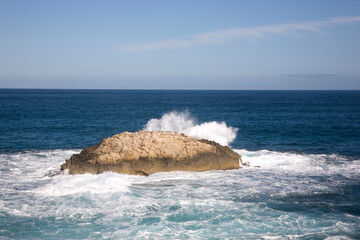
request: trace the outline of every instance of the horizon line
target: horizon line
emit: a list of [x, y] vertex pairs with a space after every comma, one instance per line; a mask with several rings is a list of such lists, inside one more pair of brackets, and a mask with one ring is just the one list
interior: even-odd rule
[[159, 89], [153, 88], [155, 89], [143, 88], [136, 89], [134, 88], [23, 88], [25, 87], [17, 88], [1, 88], [0, 86], [0, 90], [79, 90], [92, 91], [90, 90], [99, 91], [360, 91], [360, 89], [169, 89]]

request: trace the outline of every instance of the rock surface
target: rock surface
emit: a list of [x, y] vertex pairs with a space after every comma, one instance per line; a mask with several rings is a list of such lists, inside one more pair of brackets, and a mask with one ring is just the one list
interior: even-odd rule
[[226, 146], [223, 146], [215, 142], [206, 140], [198, 140], [185, 135], [172, 132], [160, 132], [140, 131], [138, 132], [126, 132], [104, 139], [98, 144], [85, 149], [79, 154], [75, 154], [61, 166], [61, 170], [69, 169], [69, 174], [80, 174], [89, 173], [98, 174], [106, 171], [110, 171], [124, 174], [147, 175], [157, 172], [176, 171], [196, 171], [238, 169], [242, 157]]

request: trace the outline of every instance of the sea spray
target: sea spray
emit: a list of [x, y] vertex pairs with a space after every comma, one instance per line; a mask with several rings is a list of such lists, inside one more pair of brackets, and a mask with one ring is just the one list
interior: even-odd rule
[[[227, 171], [185, 172], [173, 172], [157, 173], [147, 177], [123, 175], [109, 172], [98, 175], [58, 175], [54, 177], [43, 177], [46, 172], [57, 169], [62, 160], [78, 150], [35, 151], [12, 154], [0, 154], [3, 172], [2, 193], [0, 201], [0, 212], [5, 220], [0, 228], [0, 234], [14, 238], [23, 238], [24, 234], [19, 228], [34, 230], [37, 237], [44, 238], [63, 239], [70, 238], [69, 233], [84, 239], [117, 239], [121, 238], [138, 239], [153, 237], [157, 239], [176, 238], [236, 238], [240, 234], [257, 239], [275, 238], [280, 239], [299, 238], [324, 239], [330, 236], [348, 236], [352, 239], [359, 239], [358, 229], [359, 221], [357, 210], [351, 203], [357, 200], [356, 190], [350, 187], [353, 181], [359, 178], [359, 160], [349, 161], [345, 157], [334, 154], [301, 154], [263, 150], [255, 151], [234, 149], [253, 165], [259, 164], [260, 168], [251, 167]], [[37, 225], [28, 227], [30, 221]], [[15, 168], [20, 172], [14, 177]], [[60, 229], [54, 234], [54, 226]]]
[[250, 166], [255, 167], [259, 167], [263, 170], [275, 171], [279, 173], [308, 175], [315, 176], [325, 176], [330, 177], [335, 176], [337, 177], [342, 176], [350, 179], [360, 177], [360, 159], [355, 160], [351, 160], [343, 156], [336, 154], [310, 154], [287, 152], [270, 151], [268, 150], [250, 151], [243, 149], [235, 149], [235, 151], [241, 155], [244, 162], [249, 163]]
[[198, 124], [188, 111], [180, 112], [176, 111], [172, 111], [165, 114], [159, 119], [154, 118], [148, 121], [146, 125], [144, 126], [144, 130], [149, 131], [171, 131], [185, 134], [192, 137], [199, 139], [204, 139], [211, 140], [217, 142], [222, 145], [229, 145], [235, 140], [238, 129], [233, 127], [227, 126], [226, 122], [218, 122], [214, 121]]
[[49, 183], [44, 186], [40, 187], [33, 192], [38, 195], [46, 196], [50, 196], [57, 197], [69, 195], [86, 193], [93, 194], [100, 194], [111, 193], [124, 192], [129, 191], [127, 187], [131, 184], [130, 182], [131, 176], [123, 174], [119, 174], [111, 172], [107, 172], [102, 174], [94, 174], [72, 175], [65, 176], [59, 175], [54, 177], [50, 179]]

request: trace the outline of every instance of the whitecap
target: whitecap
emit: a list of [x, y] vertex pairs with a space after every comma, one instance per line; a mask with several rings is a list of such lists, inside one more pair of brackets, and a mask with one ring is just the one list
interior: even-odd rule
[[243, 163], [249, 163], [250, 166], [269, 170], [311, 175], [325, 175], [329, 176], [334, 175], [342, 175], [345, 177], [351, 177], [360, 176], [360, 160], [350, 160], [343, 156], [335, 154], [307, 154], [303, 153], [281, 152], [265, 150], [254, 151], [250, 151], [243, 149], [235, 149], [235, 151], [241, 155]]
[[143, 130], [150, 131], [171, 131], [185, 134], [192, 137], [199, 139], [204, 139], [211, 140], [217, 142], [222, 145], [229, 145], [235, 140], [238, 129], [233, 127], [227, 126], [226, 122], [218, 122], [214, 121], [197, 124], [195, 119], [191, 115], [188, 111], [183, 112], [173, 111], [163, 115], [158, 119], [154, 118], [149, 120], [145, 126]]
[[119, 174], [110, 172], [106, 172], [102, 174], [93, 174], [71, 175], [60, 175], [52, 178], [51, 182], [33, 191], [36, 194], [46, 196], [51, 196], [55, 197], [76, 194], [84, 193], [99, 194], [107, 193], [124, 192], [128, 191], [128, 186], [132, 183], [128, 180], [129, 176], [127, 175]]

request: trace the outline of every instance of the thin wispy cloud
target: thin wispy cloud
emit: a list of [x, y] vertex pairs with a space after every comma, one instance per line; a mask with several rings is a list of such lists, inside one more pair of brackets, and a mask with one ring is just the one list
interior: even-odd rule
[[345, 25], [360, 22], [360, 16], [353, 16], [349, 17], [339, 17], [321, 21], [308, 21], [293, 23], [268, 25], [248, 28], [237, 28], [223, 29], [200, 33], [181, 38], [164, 40], [131, 45], [123, 45], [118, 48], [122, 52], [133, 52], [154, 50], [177, 49], [188, 48], [196, 46], [205, 45], [218, 44], [246, 39], [257, 38], [262, 38], [270, 34], [284, 34], [300, 32], [322, 32], [322, 29], [326, 27], [338, 25]]
[[280, 75], [280, 77], [297, 78], [323, 78], [336, 77], [340, 76], [338, 74], [326, 73], [315, 73], [317, 74], [311, 73], [299, 73], [297, 74], [290, 74]]

